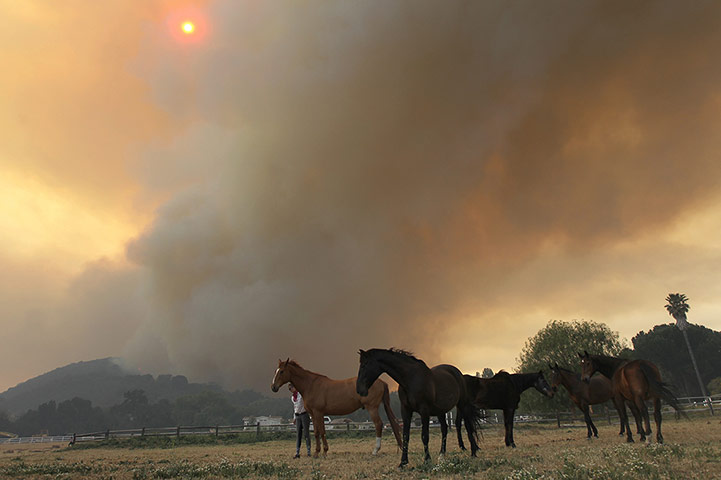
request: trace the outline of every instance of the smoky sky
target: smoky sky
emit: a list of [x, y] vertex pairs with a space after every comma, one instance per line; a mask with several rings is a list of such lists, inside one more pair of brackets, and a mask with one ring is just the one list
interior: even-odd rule
[[[148, 32], [139, 56], [129, 68], [149, 85], [153, 101], [169, 114], [193, 120], [172, 142], [145, 147], [134, 172], [148, 189], [161, 186], [172, 193], [143, 232], [127, 244], [127, 258], [134, 264], [142, 322], [125, 354], [144, 368], [174, 368], [196, 378], [216, 380], [229, 385], [265, 388], [278, 358], [292, 357], [311, 369], [339, 378], [356, 375], [358, 348], [397, 346], [410, 349], [426, 360], [452, 362], [447, 338], [438, 334], [461, 315], [487, 321], [483, 316], [498, 298], [506, 298], [520, 269], [550, 244], [565, 252], [593, 252], [659, 228], [709, 199], [719, 186], [719, 112], [721, 104], [720, 5], [714, 2], [434, 2], [413, 1], [269, 3], [218, 1], [208, 6], [212, 32], [206, 45], [182, 52]], [[558, 282], [551, 267], [546, 282]]]

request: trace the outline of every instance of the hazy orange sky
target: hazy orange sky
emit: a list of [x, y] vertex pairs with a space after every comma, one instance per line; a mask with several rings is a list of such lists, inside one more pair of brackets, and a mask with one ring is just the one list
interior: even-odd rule
[[[359, 348], [394, 346], [411, 350], [430, 364], [453, 363], [469, 374], [487, 367], [513, 370], [524, 342], [552, 319], [603, 321], [625, 338], [671, 320], [663, 307], [666, 294], [679, 291], [690, 297], [689, 321], [721, 330], [721, 61], [721, 2], [530, 1], [325, 1], [296, 2], [140, 0], [1, 1], [0, 143], [0, 391], [66, 363], [120, 355], [137, 371], [186, 374], [193, 381], [218, 381], [231, 388], [267, 389], [278, 358], [292, 357], [310, 369], [339, 378], [356, 375]], [[184, 20], [197, 24], [193, 36], [181, 32]]]

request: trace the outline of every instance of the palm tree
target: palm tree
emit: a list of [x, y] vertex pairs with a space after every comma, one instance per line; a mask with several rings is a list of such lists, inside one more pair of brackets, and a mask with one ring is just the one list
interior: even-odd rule
[[[667, 303], [665, 307], [670, 315], [676, 320], [676, 325], [682, 333], [686, 343], [692, 362], [703, 397], [708, 397], [706, 390], [701, 379], [700, 373], [688, 337], [687, 332], [688, 324], [686, 315], [690, 308], [688, 304], [688, 299], [685, 294], [677, 293], [669, 294], [666, 298]], [[713, 416], [713, 408], [710, 401], [708, 402]]]

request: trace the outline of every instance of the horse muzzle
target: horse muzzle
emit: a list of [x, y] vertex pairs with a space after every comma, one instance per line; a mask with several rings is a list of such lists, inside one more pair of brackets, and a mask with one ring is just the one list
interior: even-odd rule
[[271, 390], [274, 392], [278, 392], [279, 388], [279, 387], [274, 384], [271, 385]]
[[357, 383], [356, 388], [356, 393], [362, 397], [366, 397], [368, 394], [368, 389], [365, 385], [361, 383]]

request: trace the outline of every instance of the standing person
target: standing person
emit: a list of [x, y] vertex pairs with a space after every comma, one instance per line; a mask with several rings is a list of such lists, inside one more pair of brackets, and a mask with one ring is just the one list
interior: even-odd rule
[[294, 417], [293, 422], [295, 423], [297, 432], [296, 451], [294, 458], [299, 458], [300, 456], [301, 438], [303, 434], [305, 437], [307, 449], [307, 455], [311, 457], [311, 445], [309, 429], [310, 425], [310, 417], [305, 408], [301, 394], [297, 391], [292, 383], [289, 383], [289, 389], [292, 394], [291, 398], [294, 408]]

